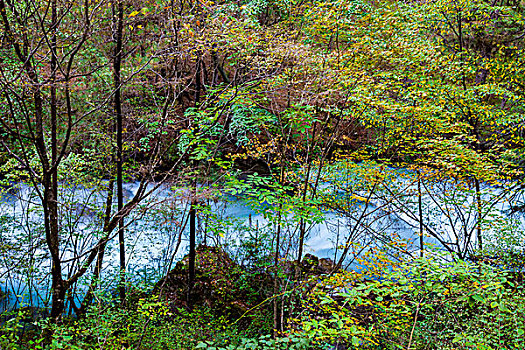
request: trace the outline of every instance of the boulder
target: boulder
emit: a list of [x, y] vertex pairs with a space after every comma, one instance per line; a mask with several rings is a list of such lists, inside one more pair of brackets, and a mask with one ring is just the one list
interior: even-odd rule
[[[227, 253], [221, 248], [201, 245], [196, 248], [196, 275], [191, 295], [192, 307], [204, 306], [219, 314], [235, 319], [245, 314], [245, 312], [264, 300], [265, 288], [271, 288], [271, 279], [265, 274], [251, 274], [233, 261]], [[180, 308], [189, 308], [187, 302], [189, 257], [186, 256], [168, 273], [166, 277], [157, 282], [152, 293], [163, 296], [169, 302], [173, 310]]]
[[319, 258], [311, 254], [305, 254], [305, 255], [301, 263], [301, 268], [303, 273], [309, 275], [318, 275], [329, 274], [336, 268], [336, 264], [332, 260], [328, 258]]

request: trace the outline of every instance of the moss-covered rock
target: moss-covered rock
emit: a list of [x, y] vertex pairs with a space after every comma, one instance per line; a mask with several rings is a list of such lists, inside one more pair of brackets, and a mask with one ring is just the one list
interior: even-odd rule
[[[251, 309], [265, 299], [266, 292], [272, 285], [272, 279], [265, 273], [251, 273], [245, 270], [235, 262], [231, 258], [222, 248], [200, 245], [196, 250], [196, 275], [191, 295], [192, 306], [197, 307], [201, 306], [210, 308], [214, 312], [232, 319], [236, 319], [241, 316], [254, 316], [253, 313], [260, 313], [261, 309], [246, 313]], [[179, 261], [167, 276], [155, 285], [154, 294], [159, 294], [168, 300], [173, 308], [188, 307], [188, 273], [189, 259], [187, 255], [183, 260]]]

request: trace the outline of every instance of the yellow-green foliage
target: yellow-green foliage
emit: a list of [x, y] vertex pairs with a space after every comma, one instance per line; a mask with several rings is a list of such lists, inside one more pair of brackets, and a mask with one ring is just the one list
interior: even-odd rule
[[525, 293], [522, 286], [515, 283], [515, 274], [507, 273], [483, 264], [477, 265], [465, 262], [448, 262], [442, 259], [429, 257], [404, 263], [382, 273], [373, 280], [363, 280], [352, 273], [346, 272], [335, 274], [326, 278], [314, 288], [304, 301], [305, 312], [299, 320], [299, 333], [315, 339], [319, 343], [335, 343], [352, 344], [355, 349], [516, 349], [525, 347], [525, 308], [521, 301]]

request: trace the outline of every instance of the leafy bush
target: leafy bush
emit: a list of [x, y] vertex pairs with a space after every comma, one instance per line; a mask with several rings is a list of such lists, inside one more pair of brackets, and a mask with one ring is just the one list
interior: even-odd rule
[[518, 349], [525, 348], [525, 306], [522, 302], [525, 292], [523, 285], [517, 282], [516, 272], [508, 272], [483, 264], [475, 264], [463, 261], [449, 262], [436, 258], [429, 257], [401, 263], [397, 268], [384, 270], [382, 276], [374, 280], [363, 279], [362, 275], [354, 272], [342, 272], [311, 281], [310, 287], [305, 290], [301, 307], [296, 310], [288, 331], [277, 338], [259, 333], [254, 328], [240, 329], [238, 324], [203, 308], [192, 311], [171, 308], [170, 304], [156, 297], [142, 298], [124, 308], [109, 301], [93, 306], [85, 316], [75, 320], [67, 320], [58, 325], [42, 321], [30, 322], [22, 310], [13, 313], [0, 327], [0, 346], [4, 349], [182, 349], [205, 348], [219, 350], [248, 349], [329, 349], [340, 346], [350, 349]]
[[[193, 349], [199, 342], [212, 340], [225, 346], [233, 342], [240, 341], [241, 336], [251, 336], [239, 330], [225, 318], [215, 316], [207, 309], [197, 309], [191, 312], [182, 309], [171, 310], [166, 302], [159, 301], [157, 297], [142, 299], [133, 307], [123, 308], [113, 305], [98, 305], [90, 310], [86, 315], [79, 319], [68, 321], [58, 325], [45, 321], [25, 323], [23, 319], [23, 312], [18, 312], [8, 321], [3, 323], [0, 330], [0, 348], [13, 350], [40, 349], [58, 350], [91, 349], [119, 350], [124, 349], [146, 349], [150, 350], [179, 349]], [[22, 332], [23, 327], [27, 327], [28, 323], [33, 328], [33, 332]]]
[[486, 265], [477, 265], [466, 262], [445, 263], [435, 259], [417, 259], [385, 274], [381, 281], [357, 281], [352, 273], [340, 273], [326, 278], [312, 290], [304, 302], [305, 313], [298, 319], [298, 333], [303, 337], [312, 338], [317, 344], [330, 343], [342, 343], [351, 348], [360, 349], [512, 349], [525, 348], [525, 307], [522, 302], [525, 293], [523, 287], [513, 281], [514, 275]]
[[311, 342], [309, 338], [296, 336], [284, 337], [273, 339], [268, 335], [254, 339], [244, 338], [237, 344], [232, 344], [224, 347], [219, 345], [215, 345], [211, 342], [202, 342], [197, 345], [196, 349], [221, 350], [239, 350], [258, 349], [262, 350], [266, 349], [279, 350], [296, 349], [294, 350], [311, 349]]

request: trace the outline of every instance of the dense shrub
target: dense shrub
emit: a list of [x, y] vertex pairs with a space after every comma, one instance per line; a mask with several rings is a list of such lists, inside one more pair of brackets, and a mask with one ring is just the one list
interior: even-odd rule
[[135, 307], [121, 308], [114, 305], [98, 305], [94, 307], [84, 316], [76, 320], [65, 321], [59, 325], [49, 323], [45, 321], [35, 322], [23, 322], [23, 311], [18, 312], [7, 322], [2, 325], [0, 332], [0, 348], [13, 350], [32, 349], [104, 349], [114, 350], [133, 349], [163, 350], [168, 349], [193, 349], [199, 342], [208, 341], [213, 341], [224, 346], [233, 343], [240, 342], [241, 337], [254, 337], [253, 333], [240, 329], [230, 321], [225, 318], [214, 315], [210, 310], [202, 308], [191, 311], [180, 309], [173, 312], [166, 302], [161, 302], [155, 297], [140, 300]]
[[356, 280], [354, 273], [342, 273], [325, 278], [304, 300], [305, 311], [298, 320], [298, 334], [313, 338], [317, 344], [344, 344], [347, 348], [364, 349], [510, 349], [525, 348], [525, 306], [522, 302], [525, 293], [522, 285], [515, 283], [516, 273], [505, 272], [486, 265], [463, 262], [446, 263], [432, 259], [420, 259], [403, 264], [391, 272], [386, 272], [381, 279], [374, 281]]

